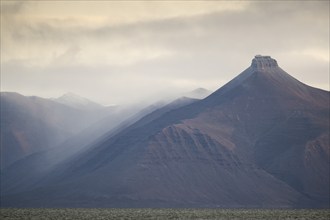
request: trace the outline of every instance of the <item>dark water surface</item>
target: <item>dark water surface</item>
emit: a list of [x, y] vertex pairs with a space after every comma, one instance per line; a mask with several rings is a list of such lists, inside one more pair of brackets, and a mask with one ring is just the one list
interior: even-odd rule
[[311, 210], [303, 209], [296, 210], [286, 209], [208, 209], [129, 209], [103, 208], [105, 209], [69, 208], [56, 208], [34, 209], [28, 208], [24, 209], [10, 208], [1, 209], [0, 219], [57, 219], [134, 219], [307, 219], [311, 219], [330, 220], [330, 209], [323, 209], [319, 210], [315, 209]]

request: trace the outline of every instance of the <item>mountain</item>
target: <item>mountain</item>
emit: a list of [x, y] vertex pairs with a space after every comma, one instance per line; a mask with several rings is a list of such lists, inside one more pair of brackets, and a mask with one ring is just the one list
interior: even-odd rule
[[68, 106], [71, 107], [79, 109], [89, 109], [87, 110], [99, 109], [105, 106], [103, 106], [88, 99], [80, 96], [73, 93], [67, 93], [61, 96], [62, 97], [51, 99], [54, 101]]
[[2, 197], [2, 206], [45, 207], [223, 207], [276, 208], [329, 207], [329, 92], [308, 86], [295, 79], [279, 67], [276, 61], [268, 56], [256, 56], [249, 67], [231, 81], [204, 99], [166, 112], [156, 117], [149, 115], [115, 134], [103, 137], [102, 141], [95, 143], [86, 151], [58, 165], [41, 180], [35, 188], [18, 193], [4, 193]]
[[1, 192], [10, 192], [10, 193], [33, 189], [42, 179], [46, 175], [50, 172], [61, 162], [70, 160], [72, 158], [86, 151], [97, 142], [103, 142], [105, 138], [116, 134], [133, 124], [140, 119], [138, 125], [147, 123], [159, 117], [169, 111], [197, 101], [196, 99], [191, 99], [184, 97], [176, 100], [162, 107], [161, 107], [156, 103], [143, 109], [137, 113], [127, 118], [124, 108], [120, 111], [121, 117], [115, 113], [104, 118], [81, 132], [69, 138], [65, 141], [54, 147], [32, 154], [17, 161], [7, 168], [2, 170], [1, 177]]
[[202, 88], [198, 88], [185, 94], [184, 95], [185, 97], [197, 99], [203, 99], [205, 98], [212, 93], [212, 91]]
[[30, 97], [24, 96], [17, 93], [5, 92], [1, 92], [1, 169], [4, 169], [14, 162], [33, 153], [44, 150], [59, 144], [68, 138], [86, 128], [93, 123], [111, 113], [113, 110], [105, 107], [101, 107], [96, 109], [87, 108], [79, 108], [66, 105], [47, 99], [34, 96]]

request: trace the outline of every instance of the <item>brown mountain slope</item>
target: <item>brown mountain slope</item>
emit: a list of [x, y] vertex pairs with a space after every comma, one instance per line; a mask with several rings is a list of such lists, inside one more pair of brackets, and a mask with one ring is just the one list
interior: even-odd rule
[[5, 198], [6, 205], [28, 206], [27, 200], [31, 206], [53, 206], [162, 207], [174, 206], [193, 207], [329, 207], [329, 92], [310, 87], [298, 81], [279, 68], [276, 61], [270, 57], [256, 56], [253, 60], [251, 66], [230, 82], [203, 100], [169, 112], [147, 123], [136, 124], [94, 146], [87, 152], [58, 167], [43, 181], [43, 187], [25, 194], [9, 195]]

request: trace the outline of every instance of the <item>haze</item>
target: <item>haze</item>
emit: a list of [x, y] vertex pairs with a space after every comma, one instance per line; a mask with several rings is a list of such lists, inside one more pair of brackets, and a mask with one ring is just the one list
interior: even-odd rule
[[175, 1], [57, 1], [1, 1], [1, 91], [14, 91], [26, 95], [35, 95], [43, 97], [57, 97], [67, 92], [72, 92], [104, 104], [126, 104], [172, 96], [200, 87], [215, 90], [234, 77], [250, 64], [252, 58], [257, 54], [270, 55], [277, 60], [280, 66], [296, 78], [313, 86], [329, 90], [329, 1]]

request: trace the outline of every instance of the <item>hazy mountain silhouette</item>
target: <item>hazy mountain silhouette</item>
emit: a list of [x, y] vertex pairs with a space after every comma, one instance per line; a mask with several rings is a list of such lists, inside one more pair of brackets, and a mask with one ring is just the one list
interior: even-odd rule
[[275, 60], [267, 56], [256, 56], [249, 67], [235, 78], [205, 99], [168, 111], [154, 118], [151, 114], [113, 135], [105, 136], [86, 151], [58, 165], [39, 183], [38, 188], [21, 193], [4, 195], [1, 202], [5, 206], [10, 206], [119, 207], [293, 207], [329, 207], [329, 92], [307, 86], [292, 77], [280, 68]]
[[197, 99], [191, 99], [183, 97], [176, 100], [162, 107], [157, 104], [152, 105], [145, 108], [125, 119], [123, 112], [121, 110], [121, 117], [112, 114], [106, 117], [79, 133], [69, 138], [65, 141], [54, 147], [36, 153], [17, 161], [7, 168], [2, 170], [2, 181], [1, 186], [2, 192], [10, 193], [19, 192], [26, 190], [30, 190], [37, 187], [39, 182], [60, 163], [62, 163], [71, 159], [88, 150], [92, 146], [120, 132], [141, 119], [135, 126], [147, 123], [159, 117], [169, 111], [197, 101]]
[[210, 95], [213, 92], [204, 88], [198, 88], [196, 89], [195, 89], [189, 92], [184, 94], [185, 97], [197, 99], [203, 99]]
[[[33, 97], [24, 96], [17, 93], [7, 92], [1, 92], [1, 170], [14, 162], [26, 156], [39, 151], [42, 151], [59, 144], [73, 135], [81, 131], [102, 118], [113, 112], [113, 109], [99, 105], [98, 108], [91, 101], [87, 106], [76, 108], [71, 105], [59, 103], [53, 100], [33, 96]], [[92, 105], [96, 108], [91, 108]]]
[[52, 100], [57, 102], [74, 108], [81, 109], [89, 109], [87, 110], [95, 109], [99, 109], [105, 107], [88, 99], [80, 96], [73, 93], [67, 93], [57, 98], [52, 99]]

